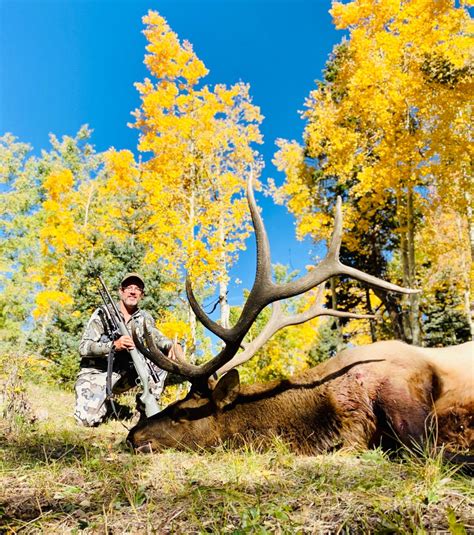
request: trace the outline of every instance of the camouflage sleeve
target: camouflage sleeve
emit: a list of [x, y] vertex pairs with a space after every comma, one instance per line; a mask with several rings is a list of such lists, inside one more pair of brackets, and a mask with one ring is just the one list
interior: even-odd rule
[[81, 357], [94, 356], [94, 357], [107, 356], [112, 345], [112, 341], [108, 341], [104, 332], [104, 327], [99, 314], [99, 308], [92, 315], [88, 322], [80, 342], [79, 351]]
[[144, 321], [146, 324], [147, 330], [152, 333], [153, 338], [158, 348], [162, 351], [167, 355], [173, 343], [173, 342], [157, 329], [155, 322], [152, 316], [147, 311], [142, 311]]

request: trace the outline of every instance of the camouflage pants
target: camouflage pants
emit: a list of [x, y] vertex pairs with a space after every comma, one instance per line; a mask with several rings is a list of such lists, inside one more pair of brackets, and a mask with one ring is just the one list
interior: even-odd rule
[[[111, 413], [111, 404], [107, 397], [106, 392], [107, 372], [102, 371], [95, 368], [82, 368], [79, 373], [76, 381], [75, 388], [76, 399], [74, 417], [79, 424], [90, 427], [96, 426], [105, 421]], [[136, 381], [137, 377], [134, 369], [112, 373], [112, 390], [114, 394], [120, 394], [136, 386]], [[164, 383], [167, 372], [156, 368], [155, 373], [157, 381], [150, 384], [151, 391], [158, 401], [164, 388]]]

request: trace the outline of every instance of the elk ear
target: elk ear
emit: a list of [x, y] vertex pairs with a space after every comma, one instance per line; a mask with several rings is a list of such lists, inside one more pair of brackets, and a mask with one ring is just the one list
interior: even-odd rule
[[238, 395], [240, 390], [240, 381], [238, 371], [234, 369], [232, 369], [223, 376], [219, 381], [212, 392], [212, 399], [219, 410], [222, 409], [234, 401]]

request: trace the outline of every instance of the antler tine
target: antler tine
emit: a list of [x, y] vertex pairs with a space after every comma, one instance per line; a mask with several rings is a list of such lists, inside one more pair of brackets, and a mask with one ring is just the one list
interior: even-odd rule
[[319, 316], [323, 315], [342, 318], [359, 319], [375, 319], [375, 315], [369, 314], [361, 314], [324, 308], [321, 299], [325, 289], [325, 284], [321, 284], [318, 288], [318, 293], [314, 303], [304, 312], [288, 316], [283, 315], [280, 301], [272, 303], [272, 313], [268, 322], [256, 338], [245, 346], [244, 350], [218, 370], [219, 374], [225, 373], [231, 369], [246, 362], [277, 332], [285, 327], [304, 323]]
[[346, 265], [340, 262], [339, 256], [342, 237], [343, 222], [342, 213], [342, 202], [341, 197], [337, 197], [335, 212], [334, 226], [330, 242], [326, 256], [315, 268], [299, 278], [284, 284], [276, 285], [271, 286], [274, 293], [271, 301], [281, 300], [301, 294], [319, 285], [334, 276], [339, 276], [344, 275], [366, 283], [372, 286], [378, 287], [388, 291], [407, 294], [418, 293], [419, 290], [404, 288], [398, 285], [390, 283], [378, 278]]
[[387, 282], [374, 276], [365, 273], [355, 268], [339, 263], [338, 275], [344, 275], [357, 280], [364, 282], [370, 286], [381, 288], [385, 290], [405, 294], [411, 294], [420, 293], [422, 290], [416, 289], [405, 288], [401, 286]]
[[254, 283], [237, 322], [234, 327], [225, 328], [210, 319], [202, 309], [195, 298], [190, 281], [187, 278], [186, 289], [190, 304], [199, 321], [207, 328], [226, 343], [240, 343], [262, 309], [276, 299], [273, 295], [275, 286], [271, 277], [271, 264], [269, 240], [256, 202], [253, 190], [253, 172], [251, 172], [247, 182], [247, 199], [255, 231], [257, 264]]
[[256, 244], [256, 274], [253, 289], [258, 287], [262, 284], [272, 284], [271, 270], [271, 261], [270, 246], [267, 233], [265, 229], [261, 215], [255, 200], [253, 185], [253, 169], [247, 182], [247, 198], [253, 224], [255, 230]]
[[275, 297], [275, 290], [276, 286], [272, 280], [271, 257], [268, 237], [260, 212], [256, 203], [253, 188], [253, 173], [251, 173], [247, 182], [247, 198], [250, 211], [255, 232], [256, 246], [256, 272], [254, 282], [237, 322], [232, 330], [235, 340], [241, 341], [252, 325], [259, 313], [269, 304], [279, 299]]

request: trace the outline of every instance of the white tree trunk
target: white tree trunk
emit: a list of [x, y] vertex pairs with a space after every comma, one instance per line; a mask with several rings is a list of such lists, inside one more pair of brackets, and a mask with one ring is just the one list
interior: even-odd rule
[[224, 223], [222, 215], [221, 215], [219, 223], [219, 240], [221, 247], [220, 264], [221, 262], [221, 278], [219, 282], [219, 293], [220, 315], [220, 322], [223, 327], [228, 328], [230, 321], [230, 308], [228, 300], [227, 263], [225, 249], [225, 238]]
[[[191, 341], [190, 346], [190, 352], [189, 356], [190, 362], [195, 362], [195, 352], [197, 344], [197, 322], [196, 317], [188, 301], [187, 308], [188, 306], [188, 320], [190, 328]], [[191, 190], [189, 200], [189, 233], [191, 242], [194, 238], [195, 212], [195, 192]]]

